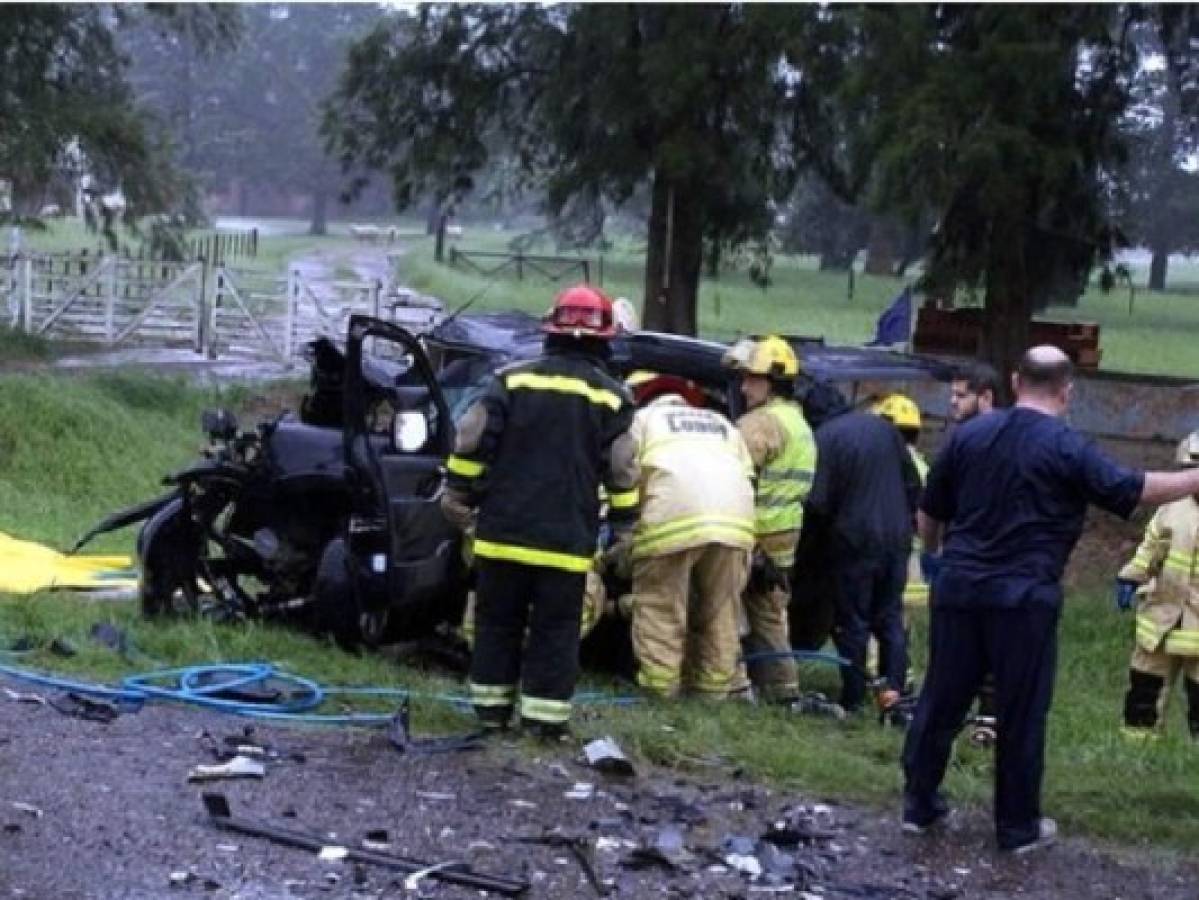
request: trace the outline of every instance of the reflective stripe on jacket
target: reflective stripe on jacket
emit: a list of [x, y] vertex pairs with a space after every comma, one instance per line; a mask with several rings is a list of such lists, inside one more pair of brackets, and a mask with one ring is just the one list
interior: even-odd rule
[[1161, 650], [1177, 656], [1199, 656], [1199, 504], [1193, 496], [1159, 508], [1148, 525], [1143, 540], [1133, 558], [1119, 573], [1119, 577], [1146, 585], [1136, 613], [1136, 641], [1147, 653]]
[[725, 417], [712, 410], [692, 408], [678, 395], [664, 395], [637, 413], [631, 432], [637, 449], [640, 472], [641, 515], [634, 532], [632, 554], [634, 558], [664, 555], [708, 544], [719, 544], [751, 550], [754, 543], [754, 494], [751, 480], [753, 469], [748, 450], [739, 431]]
[[[930, 594], [929, 584], [925, 581], [920, 561], [923, 550], [923, 544], [918, 535], [913, 535], [912, 550], [909, 558], [908, 571], [903, 594], [903, 604], [912, 607], [923, 607], [928, 605]], [[925, 484], [929, 468], [928, 462], [914, 445], [909, 445], [908, 450], [920, 480], [921, 488]]]
[[755, 509], [755, 530], [758, 535], [800, 530], [803, 515], [802, 503], [809, 493], [817, 461], [816, 443], [798, 405], [782, 398], [773, 398], [764, 405], [742, 417], [738, 423], [758, 470]]
[[610, 521], [633, 523], [638, 507], [637, 471], [629, 429], [634, 411], [626, 388], [607, 373], [597, 359], [577, 352], [554, 350], [537, 359], [502, 369], [458, 423], [455, 450], [446, 463], [448, 485], [478, 506], [474, 553], [479, 557], [583, 573], [591, 568], [596, 548], [600, 511], [599, 486], [607, 486]]

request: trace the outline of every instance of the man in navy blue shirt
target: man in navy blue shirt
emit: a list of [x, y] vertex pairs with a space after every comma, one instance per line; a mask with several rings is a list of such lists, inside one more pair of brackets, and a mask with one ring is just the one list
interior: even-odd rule
[[1087, 505], [1092, 504], [1127, 518], [1138, 504], [1167, 503], [1199, 490], [1199, 471], [1144, 473], [1118, 466], [1062, 421], [1072, 391], [1070, 359], [1057, 348], [1042, 345], [1026, 352], [1013, 379], [1016, 406], [974, 419], [956, 430], [930, 470], [919, 514], [919, 531], [929, 552], [941, 551], [941, 564], [932, 589], [929, 669], [904, 748], [905, 792], [903, 830], [923, 833], [949, 811], [939, 792], [954, 740], [985, 672], [994, 672], [998, 723], [994, 810], [999, 848], [1019, 853], [1049, 843], [1057, 831], [1053, 820], [1041, 817], [1040, 800], [1046, 723], [1055, 673], [1057, 625], [1063, 598], [1060, 580], [1069, 556], [1082, 531]]

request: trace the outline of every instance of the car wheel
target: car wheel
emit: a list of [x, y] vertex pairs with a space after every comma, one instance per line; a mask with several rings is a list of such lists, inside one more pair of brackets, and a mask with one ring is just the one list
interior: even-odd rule
[[364, 639], [362, 624], [346, 542], [341, 538], [335, 538], [326, 544], [321, 556], [313, 589], [314, 605], [313, 627], [318, 633], [331, 635], [340, 647], [347, 650], [355, 649]]
[[139, 593], [142, 613], [149, 618], [196, 615], [200, 610], [201, 589], [198, 578], [198, 546], [181, 504], [172, 504], [153, 517], [143, 529], [138, 541], [142, 570]]

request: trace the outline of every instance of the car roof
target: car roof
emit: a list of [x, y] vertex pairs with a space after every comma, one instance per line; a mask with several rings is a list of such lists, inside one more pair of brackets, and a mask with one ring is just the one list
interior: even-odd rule
[[[950, 380], [952, 367], [939, 360], [872, 347], [826, 345], [821, 338], [789, 335], [784, 336], [800, 356], [803, 371], [813, 379], [832, 382]], [[651, 331], [640, 331], [621, 335], [613, 341], [613, 361], [616, 368], [626, 373], [639, 369], [675, 374], [711, 385], [727, 380], [727, 371], [720, 363], [728, 344], [703, 339]], [[516, 311], [471, 314], [452, 317], [434, 327], [426, 337], [443, 346], [495, 356], [499, 362], [533, 358], [541, 352], [544, 337], [537, 317]]]

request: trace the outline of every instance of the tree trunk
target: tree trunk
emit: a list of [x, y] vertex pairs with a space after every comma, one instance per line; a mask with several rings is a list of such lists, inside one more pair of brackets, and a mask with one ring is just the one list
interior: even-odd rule
[[1148, 289], [1154, 291], [1165, 291], [1166, 281], [1168, 262], [1168, 246], [1164, 243], [1155, 242], [1151, 249], [1152, 254], [1149, 274]]
[[324, 188], [317, 188], [312, 194], [312, 218], [309, 230], [310, 235], [323, 236], [327, 234], [327, 212], [328, 194]]
[[850, 251], [844, 248], [822, 249], [819, 259], [819, 271], [847, 271], [852, 267], [857, 251]]
[[673, 182], [659, 172], [654, 178], [647, 250], [644, 313], [644, 325], [646, 329], [693, 336], [697, 334], [697, 300], [703, 253], [704, 218], [700, 191], [687, 184]]
[[1018, 222], [995, 222], [986, 277], [984, 326], [979, 348], [981, 356], [1001, 374], [1002, 401], [1010, 402], [1010, 375], [1028, 346], [1032, 304], [1026, 273], [1024, 254], [1024, 237]]
[[902, 238], [896, 223], [888, 219], [882, 218], [874, 221], [870, 230], [867, 254], [863, 269], [866, 274], [889, 276], [894, 274], [900, 257]]
[[442, 204], [438, 206], [438, 211], [435, 226], [435, 234], [434, 261], [439, 264], [444, 262], [444, 249], [447, 225], [450, 217], [449, 210], [447, 205]]
[[706, 265], [706, 273], [707, 277], [714, 280], [719, 278], [721, 258], [721, 242], [717, 239], [713, 239], [708, 242], [708, 253], [705, 261]]
[[438, 224], [441, 219], [441, 203], [434, 203], [428, 208], [425, 219], [427, 236], [434, 236], [438, 230]]

